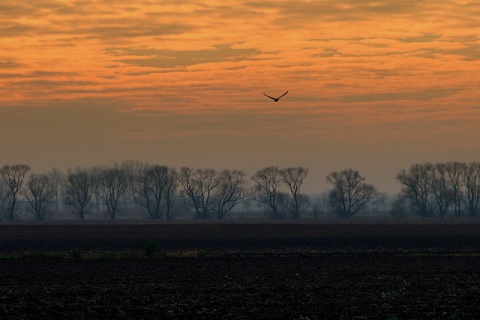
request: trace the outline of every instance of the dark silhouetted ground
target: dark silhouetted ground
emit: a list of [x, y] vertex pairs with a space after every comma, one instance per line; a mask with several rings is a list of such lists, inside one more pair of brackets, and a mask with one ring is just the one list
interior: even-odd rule
[[394, 223], [343, 222], [325, 223], [181, 223], [137, 223], [129, 222], [106, 224], [0, 224], [0, 319], [476, 319], [480, 313], [480, 223], [467, 224], [456, 221], [426, 221]]

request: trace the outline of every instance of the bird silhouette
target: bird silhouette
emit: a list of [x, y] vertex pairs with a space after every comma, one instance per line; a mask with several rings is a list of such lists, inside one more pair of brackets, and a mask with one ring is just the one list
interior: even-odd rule
[[273, 102], [278, 102], [280, 98], [281, 98], [286, 95], [289, 91], [287, 90], [284, 94], [276, 98], [268, 95], [264, 93], [264, 95], [273, 100], [275, 101]]

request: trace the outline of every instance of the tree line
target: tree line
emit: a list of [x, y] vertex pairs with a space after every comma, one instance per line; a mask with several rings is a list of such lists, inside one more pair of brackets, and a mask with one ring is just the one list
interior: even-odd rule
[[402, 189], [396, 200], [392, 209], [392, 214], [401, 216], [409, 211], [413, 212], [422, 217], [444, 217], [450, 214], [456, 217], [466, 216], [473, 217], [478, 217], [480, 214], [480, 162], [468, 162], [450, 162], [433, 164], [428, 162], [421, 164], [414, 164], [407, 170], [401, 170], [398, 174], [396, 178], [402, 185]]
[[[89, 168], [71, 168], [64, 172], [56, 168], [44, 173], [32, 173], [30, 166], [24, 164], [4, 165], [0, 170], [0, 211], [4, 219], [13, 221], [19, 211], [29, 211], [39, 220], [44, 220], [50, 211], [67, 210], [84, 220], [86, 215], [95, 212], [105, 212], [112, 221], [120, 210], [140, 210], [153, 220], [174, 218], [175, 213], [188, 210], [197, 219], [222, 219], [242, 203], [253, 202], [272, 218], [286, 218], [299, 219], [307, 212], [315, 216], [320, 212], [346, 218], [367, 210], [375, 202], [386, 198], [356, 170], [350, 169], [332, 172], [325, 177], [332, 188], [319, 200], [302, 192], [302, 186], [308, 175], [308, 168], [302, 167], [280, 168], [276, 166], [266, 167], [256, 171], [250, 178], [241, 170], [194, 169], [183, 166], [180, 170], [167, 166], [131, 160], [109, 166], [96, 166]], [[403, 186], [393, 202], [390, 212], [392, 216], [399, 217], [412, 213], [425, 217], [465, 216], [476, 217], [480, 214], [480, 163], [447, 162], [434, 164], [428, 163], [414, 164], [407, 170], [400, 170], [395, 179]]]

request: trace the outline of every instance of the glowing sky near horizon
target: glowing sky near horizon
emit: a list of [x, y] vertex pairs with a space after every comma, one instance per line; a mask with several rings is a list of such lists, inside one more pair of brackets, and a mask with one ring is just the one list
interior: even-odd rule
[[[326, 176], [330, 171], [354, 168], [382, 191], [393, 192], [400, 187], [395, 181], [396, 172], [416, 162], [463, 161], [480, 161], [480, 80], [480, 2], [453, 0], [399, 0], [367, 1], [345, 0], [305, 1], [191, 1], [35, 0], [2, 0], [0, 10], [0, 164], [29, 163], [34, 171], [45, 171], [55, 167], [88, 166], [135, 159], [177, 167], [184, 166], [241, 169], [251, 175], [256, 170], [269, 165], [309, 167], [310, 172], [306, 186], [309, 192], [323, 191]], [[275, 103], [262, 94], [279, 95], [286, 90], [290, 91], [280, 102]]]

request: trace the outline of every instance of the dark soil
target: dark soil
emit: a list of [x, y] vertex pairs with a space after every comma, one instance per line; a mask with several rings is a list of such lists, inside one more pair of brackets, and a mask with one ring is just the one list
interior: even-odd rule
[[446, 223], [325, 223], [305, 224], [213, 223], [207, 224], [167, 223], [153, 224], [119, 223], [112, 224], [0, 225], [0, 319], [476, 319], [480, 313], [480, 224]]

